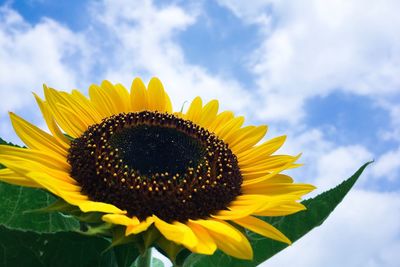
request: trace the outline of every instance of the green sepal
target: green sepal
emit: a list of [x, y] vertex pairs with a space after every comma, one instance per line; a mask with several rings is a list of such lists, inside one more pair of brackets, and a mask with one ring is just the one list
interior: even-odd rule
[[183, 248], [176, 256], [175, 261], [175, 265], [178, 266], [183, 266], [183, 265], [185, 261], [192, 253], [191, 251], [185, 248]]
[[59, 212], [69, 214], [77, 213], [76, 212], [80, 209], [75, 206], [71, 205], [63, 200], [63, 199], [58, 198], [57, 200], [52, 203], [48, 206], [36, 209], [26, 211], [23, 213], [40, 213]]
[[168, 257], [176, 266], [176, 260], [177, 256], [184, 248], [184, 247], [176, 243], [166, 239], [165, 237], [160, 237], [156, 242], [158, 250], [165, 256]]
[[103, 223], [102, 217], [105, 213], [97, 212], [82, 212], [79, 208], [79, 207], [72, 205], [60, 198], [58, 198], [58, 199], [48, 206], [46, 207], [26, 211], [25, 213], [43, 213], [58, 212], [75, 217], [78, 221], [88, 223]]
[[188, 101], [184, 101], [181, 107], [180, 111], [182, 114], [185, 106], [185, 105]]
[[101, 223], [103, 222], [102, 217], [104, 214], [105, 213], [95, 212], [90, 212], [86, 213], [80, 212], [80, 214], [75, 214], [77, 215], [72, 214], [76, 219], [82, 222], [89, 223]]
[[161, 236], [160, 232], [158, 231], [154, 225], [152, 225], [152, 226], [142, 234], [144, 243], [144, 249], [147, 249], [153, 246], [154, 242], [158, 240]]
[[65, 137], [71, 141], [75, 140], [76, 139], [67, 134], [64, 134]]
[[131, 235], [127, 236], [125, 235], [125, 231], [126, 227], [124, 226], [116, 226], [111, 230], [112, 234], [112, 240], [111, 244], [108, 249], [110, 249], [114, 247], [126, 244], [132, 243], [136, 246], [139, 247], [139, 243], [143, 242], [139, 235]]
[[114, 226], [113, 224], [109, 223], [104, 223], [95, 225], [85, 224], [81, 224], [81, 226], [85, 229], [83, 229], [78, 233], [89, 236], [112, 236], [112, 229]]

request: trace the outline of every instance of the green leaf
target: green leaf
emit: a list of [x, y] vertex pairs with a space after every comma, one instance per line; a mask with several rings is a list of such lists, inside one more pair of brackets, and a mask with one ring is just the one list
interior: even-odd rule
[[31, 210], [38, 209], [49, 205], [56, 200], [53, 196], [39, 189], [34, 189], [11, 185], [0, 182], [0, 224], [12, 229], [27, 230], [45, 233], [57, 232], [58, 231], [79, 230], [79, 222], [72, 217], [64, 215], [60, 213], [50, 213], [28, 212]]
[[[0, 182], [0, 224], [12, 229], [36, 231], [36, 232], [47, 233], [60, 231], [79, 230], [79, 222], [73, 218], [64, 215], [60, 213], [33, 213], [29, 211], [46, 207], [56, 201], [56, 198], [50, 194], [40, 189], [35, 189], [6, 184], [7, 183]], [[6, 142], [0, 138], [0, 144], [13, 145]], [[0, 169], [4, 167], [0, 165]]]
[[[291, 215], [282, 217], [262, 217], [262, 219], [272, 224], [284, 233], [294, 242], [306, 234], [314, 228], [322, 224], [336, 207], [343, 199], [350, 190], [369, 163], [366, 163], [352, 176], [336, 187], [319, 195], [314, 198], [306, 200], [302, 202], [307, 208], [307, 210]], [[183, 266], [188, 267], [211, 267], [215, 266], [246, 267], [253, 267], [265, 261], [283, 249], [287, 247], [285, 244], [265, 238], [256, 234], [248, 232], [248, 236], [254, 251], [254, 259], [251, 261], [240, 260], [229, 256], [218, 250], [214, 255], [209, 257], [204, 255], [194, 254], [188, 257]]]
[[0, 226], [0, 260], [1, 266], [14, 267], [25, 266], [40, 267], [87, 266], [117, 266], [115, 258], [114, 251], [111, 250], [105, 253], [101, 253], [109, 246], [109, 241], [105, 239], [97, 237], [87, 237], [76, 233], [68, 232], [61, 232], [49, 234], [39, 234], [34, 232], [13, 230]]
[[134, 266], [134, 263], [137, 258], [140, 254], [139, 250], [135, 247], [133, 243], [129, 243], [127, 244], [121, 245], [113, 247], [113, 249], [118, 267], [129, 267]]

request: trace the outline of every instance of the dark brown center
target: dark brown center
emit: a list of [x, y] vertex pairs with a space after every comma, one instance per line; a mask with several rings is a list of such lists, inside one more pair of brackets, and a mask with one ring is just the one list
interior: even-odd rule
[[112, 204], [128, 212], [129, 216], [136, 216], [141, 220], [154, 214], [167, 222], [178, 221], [184, 222], [190, 219], [205, 218], [219, 211], [227, 208], [228, 204], [240, 194], [242, 178], [236, 157], [224, 142], [203, 128], [187, 120], [182, 119], [170, 114], [146, 111], [138, 113], [122, 113], [105, 119], [100, 123], [92, 126], [80, 137], [72, 141], [71, 147], [69, 151], [68, 160], [71, 166], [71, 176], [78, 181], [82, 188], [82, 192], [87, 195], [93, 200]]

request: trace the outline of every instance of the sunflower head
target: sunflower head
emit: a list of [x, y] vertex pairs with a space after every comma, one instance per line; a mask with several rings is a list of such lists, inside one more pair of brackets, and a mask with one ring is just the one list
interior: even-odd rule
[[[122, 229], [125, 237], [143, 236], [147, 247], [155, 244], [163, 249], [168, 244], [187, 249], [194, 253], [213, 254], [217, 248], [237, 258], [252, 259], [252, 249], [246, 236], [237, 225], [259, 234], [286, 243], [291, 242], [284, 234], [263, 220], [262, 216], [279, 216], [291, 214], [305, 209], [298, 201], [305, 194], [315, 188], [309, 184], [294, 184], [292, 179], [280, 172], [297, 166], [296, 161], [298, 156], [274, 155], [284, 142], [284, 136], [261, 142], [267, 131], [267, 126], [243, 126], [245, 118], [236, 116], [230, 111], [218, 112], [218, 101], [213, 100], [203, 105], [201, 98], [195, 98], [186, 112], [173, 112], [171, 101], [159, 80], [153, 77], [147, 87], [137, 77], [132, 84], [130, 92], [121, 85], [104, 81], [100, 86], [92, 85], [89, 89], [89, 98], [76, 90], [68, 93], [44, 87], [45, 100], [34, 95], [50, 131], [50, 135], [11, 112], [10, 117], [16, 132], [28, 149], [0, 146], [0, 163], [8, 167], [0, 171], [0, 180], [13, 184], [46, 189], [70, 205], [76, 207], [80, 214], [100, 214], [100, 220], [108, 226], [109, 233], [114, 233], [113, 229]], [[156, 238], [146, 239], [149, 233], [156, 233]]]

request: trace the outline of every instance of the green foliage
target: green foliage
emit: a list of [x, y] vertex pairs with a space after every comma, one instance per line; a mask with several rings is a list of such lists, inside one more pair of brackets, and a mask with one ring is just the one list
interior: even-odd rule
[[116, 266], [115, 261], [115, 254], [112, 250], [105, 253], [101, 253], [109, 246], [109, 241], [102, 238], [94, 237], [88, 238], [79, 234], [71, 232], [62, 232], [43, 234], [27, 231], [12, 230], [0, 225], [0, 258], [1, 266], [10, 267], [26, 266], [39, 267], [51, 266], [57, 267], [68, 266]]
[[[262, 219], [272, 224], [284, 233], [294, 242], [306, 234], [314, 228], [322, 224], [336, 207], [343, 199], [350, 190], [369, 163], [366, 163], [351, 177], [333, 189], [323, 193], [314, 198], [306, 200], [302, 202], [308, 209], [289, 216], [281, 217], [263, 217]], [[187, 258], [183, 266], [188, 267], [211, 267], [215, 266], [246, 267], [253, 267], [265, 261], [283, 249], [287, 247], [285, 244], [265, 238], [256, 234], [248, 232], [248, 236], [254, 251], [254, 257], [253, 261], [248, 261], [236, 259], [225, 254], [219, 251], [210, 257], [197, 254], [193, 254]]]
[[34, 189], [11, 185], [0, 182], [0, 225], [3, 225], [11, 229], [28, 230], [43, 233], [48, 233], [62, 231], [68, 231], [79, 230], [79, 222], [72, 217], [63, 215], [60, 213], [50, 213], [28, 212], [34, 209], [47, 206], [55, 201], [55, 197], [39, 189]]
[[116, 263], [118, 267], [129, 267], [134, 266], [135, 261], [139, 255], [140, 254], [138, 250], [132, 243], [122, 245], [113, 247], [113, 249], [115, 256]]

